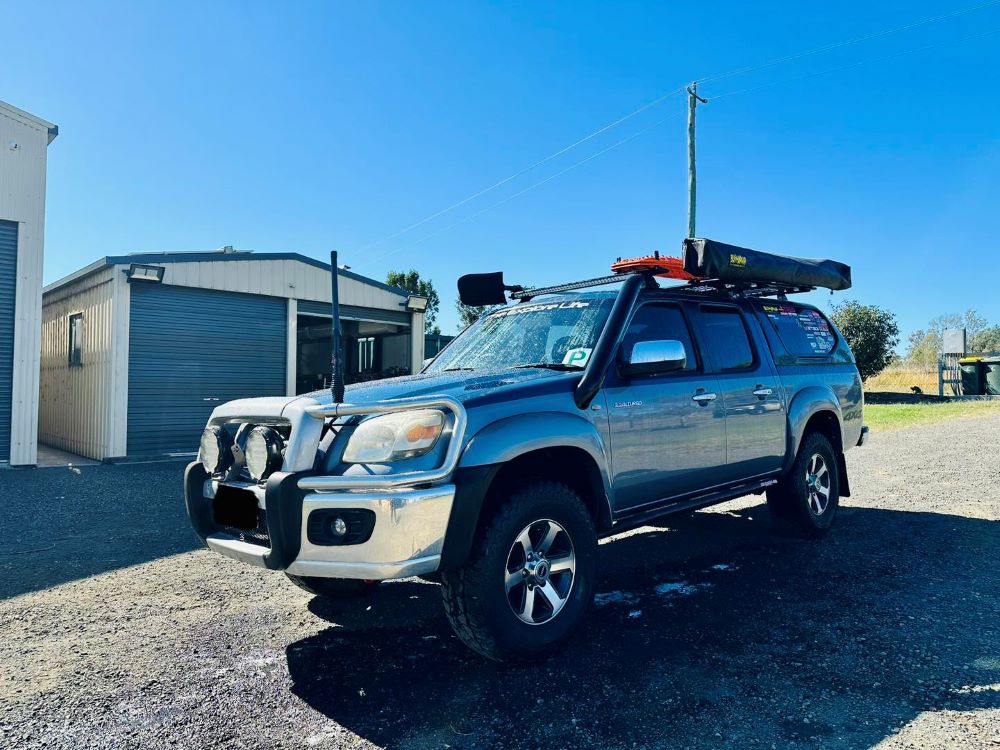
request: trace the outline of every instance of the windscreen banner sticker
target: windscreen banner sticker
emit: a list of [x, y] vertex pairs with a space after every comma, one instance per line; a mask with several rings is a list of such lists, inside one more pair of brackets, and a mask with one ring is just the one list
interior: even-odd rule
[[518, 305], [507, 307], [492, 313], [488, 317], [492, 319], [539, 312], [567, 309], [582, 309], [590, 307], [590, 302], [573, 300], [575, 301], [532, 304], [534, 305]]
[[563, 365], [578, 367], [582, 368], [586, 366], [592, 351], [591, 348], [580, 347], [571, 349], [567, 351], [562, 361]]

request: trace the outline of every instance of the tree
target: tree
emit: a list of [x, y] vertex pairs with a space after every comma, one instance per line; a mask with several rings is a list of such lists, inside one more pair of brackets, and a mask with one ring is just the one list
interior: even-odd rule
[[941, 346], [941, 336], [932, 330], [918, 329], [909, 335], [905, 359], [910, 364], [924, 368], [934, 368], [937, 363]]
[[969, 347], [970, 351], [978, 353], [1000, 353], [1000, 325], [992, 325], [985, 328], [973, 335], [969, 339]]
[[428, 301], [424, 321], [426, 334], [440, 334], [440, 328], [436, 323], [437, 316], [440, 305], [440, 299], [431, 281], [421, 279], [419, 272], [413, 269], [405, 272], [397, 271], [390, 271], [387, 275], [387, 284], [401, 288], [413, 294], [427, 297]]
[[899, 340], [899, 329], [896, 317], [892, 312], [874, 305], [866, 305], [854, 300], [847, 300], [833, 307], [832, 319], [838, 327], [854, 353], [862, 380], [866, 380], [882, 371], [895, 357], [894, 350]]
[[990, 326], [987, 320], [980, 316], [975, 310], [970, 308], [963, 314], [953, 313], [939, 316], [930, 321], [927, 329], [921, 329], [910, 335], [905, 359], [912, 364], [926, 367], [935, 366], [943, 346], [943, 334], [946, 329], [955, 328], [962, 328], [966, 329], [967, 347], [970, 351], [981, 352], [1000, 350], [1000, 326]]
[[464, 305], [460, 300], [456, 300], [455, 307], [459, 317], [458, 330], [462, 330], [478, 320], [479, 318], [500, 306], [474, 306]]

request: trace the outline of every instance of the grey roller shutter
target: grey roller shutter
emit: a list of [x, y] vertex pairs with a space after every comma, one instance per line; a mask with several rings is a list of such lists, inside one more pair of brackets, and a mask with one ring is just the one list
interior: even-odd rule
[[0, 461], [8, 461], [10, 454], [11, 432], [11, 416], [15, 306], [18, 225], [14, 222], [0, 221]]
[[285, 395], [287, 303], [286, 299], [138, 282], [131, 284], [131, 312], [129, 330], [129, 373], [127, 449], [129, 456], [195, 452], [205, 423], [216, 405], [242, 397]]

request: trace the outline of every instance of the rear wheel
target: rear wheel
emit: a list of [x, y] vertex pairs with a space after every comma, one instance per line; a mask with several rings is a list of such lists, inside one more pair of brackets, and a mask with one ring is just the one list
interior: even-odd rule
[[379, 582], [356, 579], [344, 579], [317, 577], [297, 576], [286, 573], [287, 578], [298, 587], [314, 595], [334, 599], [343, 599], [363, 596], [373, 592]]
[[501, 662], [544, 658], [563, 644], [581, 621], [593, 597], [597, 540], [592, 518], [578, 495], [562, 483], [542, 480], [529, 483], [514, 491], [483, 525], [469, 560], [460, 570], [442, 572], [442, 590], [447, 616], [460, 640], [480, 654]]
[[767, 491], [767, 502], [772, 513], [780, 520], [793, 522], [808, 534], [819, 535], [826, 533], [834, 522], [839, 506], [839, 470], [834, 449], [828, 438], [821, 433], [811, 432], [804, 437], [795, 460], [788, 474], [776, 485]]

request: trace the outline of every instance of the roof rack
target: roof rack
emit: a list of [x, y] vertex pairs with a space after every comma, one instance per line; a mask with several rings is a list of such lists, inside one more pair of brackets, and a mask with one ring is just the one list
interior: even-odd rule
[[508, 298], [523, 302], [542, 295], [558, 293], [621, 282], [627, 277], [638, 275], [644, 277], [647, 288], [659, 288], [654, 278], [667, 278], [685, 283], [667, 288], [672, 291], [719, 294], [729, 296], [754, 297], [776, 296], [784, 300], [789, 294], [809, 292], [821, 287], [834, 291], [851, 288], [850, 267], [837, 261], [806, 259], [776, 255], [700, 238], [686, 238], [683, 243], [683, 258], [663, 256], [658, 253], [638, 258], [619, 259], [611, 265], [612, 275], [544, 287], [532, 288], [504, 284], [502, 273], [470, 274], [461, 277], [458, 283], [460, 299], [464, 304], [474, 306], [504, 304]]

